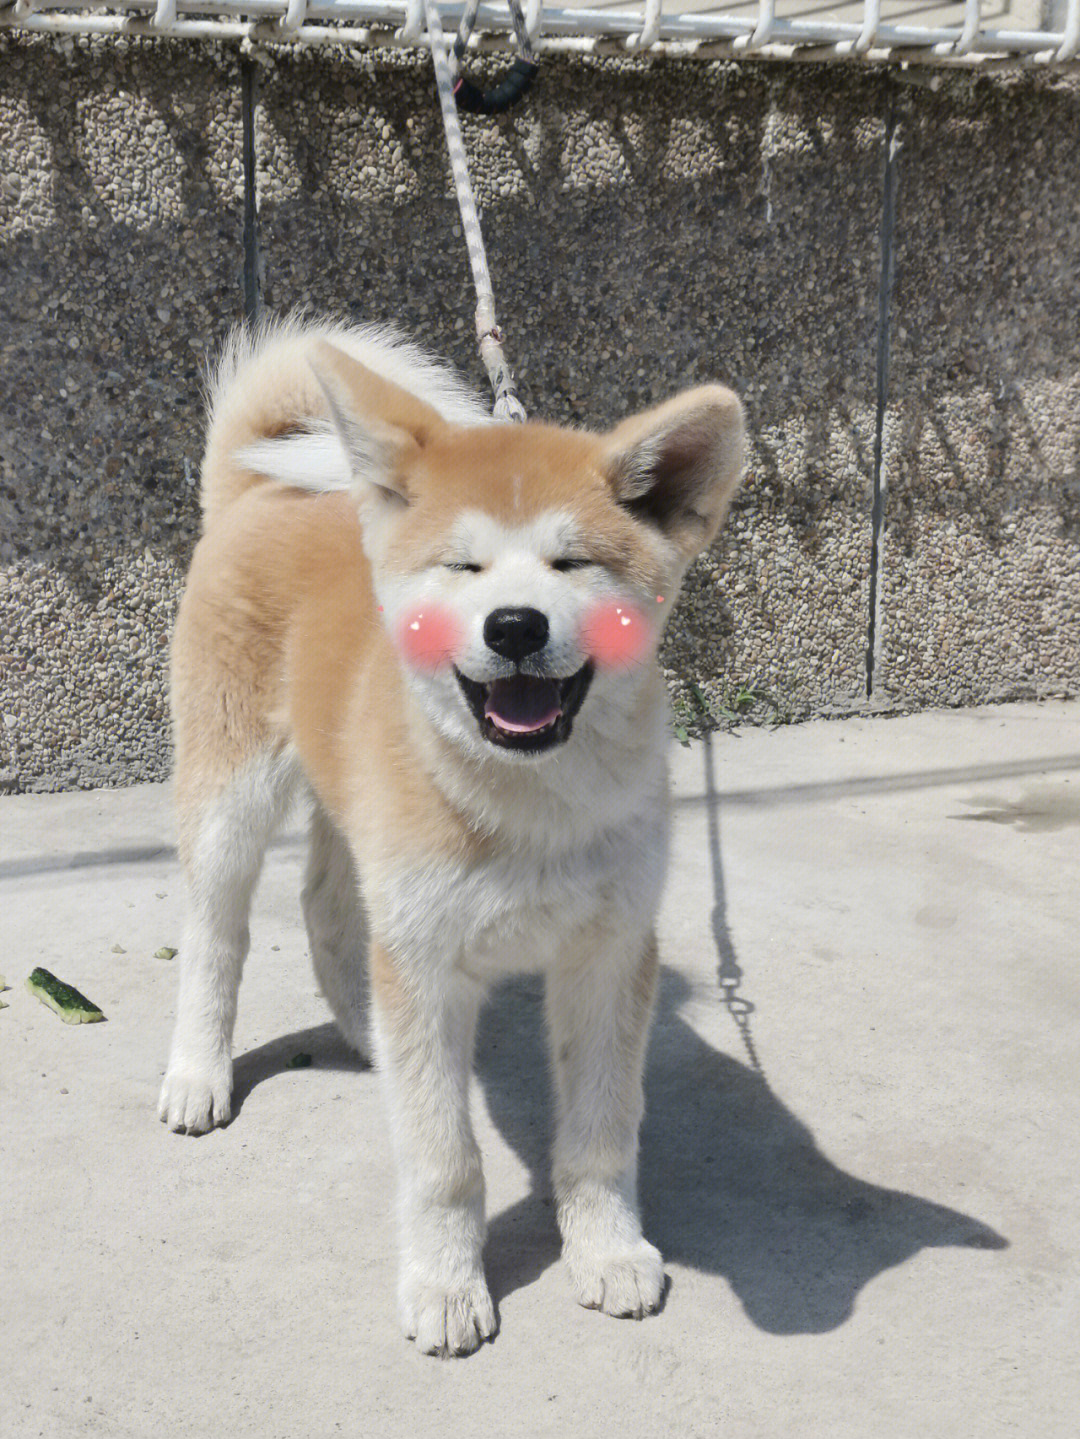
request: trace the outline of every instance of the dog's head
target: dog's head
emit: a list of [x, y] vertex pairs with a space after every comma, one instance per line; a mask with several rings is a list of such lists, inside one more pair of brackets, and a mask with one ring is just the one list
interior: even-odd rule
[[743, 412], [736, 395], [718, 385], [693, 389], [598, 436], [538, 424], [456, 427], [411, 392], [403, 390], [327, 343], [319, 342], [312, 359], [349, 462], [382, 619], [429, 718], [456, 743], [511, 759], [550, 754], [567, 741], [582, 706], [630, 708], [645, 666], [650, 665], [687, 565], [715, 536], [738, 482], [743, 456]]

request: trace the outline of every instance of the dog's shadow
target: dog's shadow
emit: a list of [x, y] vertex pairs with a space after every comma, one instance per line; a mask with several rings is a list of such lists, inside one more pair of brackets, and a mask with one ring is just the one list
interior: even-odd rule
[[[928, 1247], [957, 1245], [985, 1249], [1007, 1248], [1007, 1241], [980, 1221], [925, 1199], [876, 1186], [845, 1173], [819, 1151], [808, 1128], [777, 1099], [760, 1073], [711, 1047], [678, 1014], [690, 988], [679, 973], [664, 971], [646, 1078], [647, 1116], [642, 1135], [640, 1185], [646, 1232], [669, 1261], [725, 1276], [754, 1324], [775, 1334], [816, 1333], [836, 1328], [850, 1316], [860, 1290], [878, 1274]], [[531, 1171], [531, 1194], [492, 1219], [486, 1259], [488, 1276], [496, 1302], [533, 1280], [559, 1256], [547, 1167], [551, 1108], [542, 1075], [546, 1072], [542, 984], [519, 980], [502, 988], [484, 1015], [478, 1045], [478, 1071], [493, 1122]]]
[[236, 1120], [246, 1100], [258, 1085], [289, 1069], [310, 1065], [320, 1068], [359, 1073], [371, 1070], [371, 1065], [349, 1046], [334, 1023], [329, 1021], [324, 1023], [277, 1037], [239, 1055], [235, 1060], [232, 1099], [232, 1118]]
[[[647, 1117], [642, 1131], [640, 1189], [647, 1235], [670, 1261], [725, 1277], [755, 1325], [774, 1334], [819, 1333], [835, 1328], [849, 1318], [860, 1290], [875, 1276], [929, 1247], [1006, 1248], [1008, 1242], [986, 1224], [932, 1201], [868, 1183], [842, 1171], [817, 1148], [810, 1130], [780, 1102], [759, 1072], [710, 1046], [679, 1015], [690, 986], [677, 971], [663, 971], [646, 1077]], [[550, 1190], [549, 1155], [552, 1122], [543, 1016], [542, 980], [511, 980], [496, 992], [481, 1021], [476, 1067], [489, 1115], [531, 1175], [528, 1196], [492, 1217], [485, 1257], [488, 1279], [496, 1303], [532, 1282], [558, 1259], [560, 1247]], [[276, 1038], [238, 1057], [235, 1070], [234, 1115], [257, 1085], [290, 1067], [298, 1053], [309, 1054], [316, 1066], [360, 1073], [370, 1067], [349, 1049], [332, 1022]]]

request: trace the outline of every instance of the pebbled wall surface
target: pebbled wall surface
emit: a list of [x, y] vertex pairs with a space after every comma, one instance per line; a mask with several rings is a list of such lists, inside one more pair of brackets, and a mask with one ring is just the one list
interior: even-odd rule
[[[691, 574], [662, 653], [680, 721], [742, 713], [763, 720], [1075, 692], [1080, 685], [1080, 98], [1075, 79], [897, 75], [856, 68], [548, 59], [528, 104], [504, 118], [464, 121], [502, 325], [530, 415], [600, 427], [691, 384], [718, 377], [744, 395], [753, 437], [747, 479], [724, 536]], [[170, 42], [65, 42], [0, 32], [0, 787], [19, 790], [89, 787], [163, 777], [168, 769], [167, 637], [196, 531], [202, 363], [244, 311], [245, 268], [272, 312], [304, 305], [359, 319], [393, 319], [482, 383], [472, 332], [473, 300], [428, 61], [422, 55], [261, 51], [242, 63], [235, 51]], [[245, 158], [243, 64], [249, 69], [251, 147]], [[872, 696], [866, 698], [871, 611], [874, 615]], [[895, 274], [881, 331], [883, 275]], [[245, 187], [259, 218], [245, 230]]]

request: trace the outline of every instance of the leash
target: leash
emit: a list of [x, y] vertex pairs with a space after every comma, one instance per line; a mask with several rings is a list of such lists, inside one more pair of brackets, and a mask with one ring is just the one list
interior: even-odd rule
[[738, 962], [727, 918], [726, 890], [721, 855], [719, 825], [718, 795], [715, 777], [712, 735], [707, 731], [703, 737], [706, 789], [706, 815], [714, 897], [715, 901], [711, 917], [712, 929], [718, 957], [717, 979], [723, 1003], [741, 1038], [753, 1071], [768, 1085], [754, 1040], [750, 1017], [755, 1012], [755, 1005], [741, 993], [743, 971]]
[[[425, 0], [427, 26], [451, 167], [477, 300], [475, 323], [480, 354], [495, 396], [493, 416], [500, 421], [525, 422], [526, 414], [517, 393], [514, 377], [502, 348], [503, 335], [497, 324], [492, 284], [460, 127], [452, 65], [435, 0]], [[464, 14], [458, 40], [463, 52], [475, 18], [476, 7], [472, 7], [472, 17], [468, 27], [469, 10]], [[511, 85], [511, 79], [506, 80], [486, 97], [471, 83], [460, 79], [457, 86], [463, 89], [466, 83], [485, 100]], [[521, 14], [519, 0], [510, 0], [511, 13], [515, 16], [515, 27]], [[523, 93], [531, 78], [501, 108], [505, 108]], [[535, 75], [535, 62], [530, 61]], [[498, 113], [492, 109], [482, 113]]]

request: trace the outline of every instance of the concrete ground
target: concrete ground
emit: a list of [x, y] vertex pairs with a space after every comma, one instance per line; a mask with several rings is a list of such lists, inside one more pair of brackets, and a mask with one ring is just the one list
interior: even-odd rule
[[[538, 986], [519, 983], [496, 995], [482, 1028], [474, 1109], [489, 1180], [489, 1275], [502, 1318], [499, 1337], [467, 1361], [422, 1358], [395, 1330], [391, 1163], [375, 1079], [348, 1056], [313, 988], [296, 901], [302, 860], [298, 823], [272, 852], [256, 911], [236, 1039], [239, 1112], [230, 1128], [196, 1140], [167, 1133], [153, 1112], [174, 1008], [175, 965], [154, 952], [179, 940], [182, 905], [165, 787], [0, 800], [0, 908], [8, 1008], [0, 1013], [0, 1428], [7, 1439], [82, 1435], [284, 1439], [425, 1434], [759, 1436], [1073, 1437], [1080, 1411], [1080, 1066], [1080, 706], [1052, 703], [752, 731], [674, 752], [676, 852], [660, 929], [666, 969], [650, 1057], [641, 1185], [649, 1235], [666, 1253], [671, 1281], [663, 1313], [637, 1324], [578, 1309], [559, 1265], [543, 1162], [548, 1125]], [[107, 1012], [107, 1024], [68, 1028], [23, 989], [23, 977], [39, 963], [81, 988]]]

